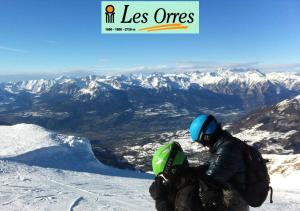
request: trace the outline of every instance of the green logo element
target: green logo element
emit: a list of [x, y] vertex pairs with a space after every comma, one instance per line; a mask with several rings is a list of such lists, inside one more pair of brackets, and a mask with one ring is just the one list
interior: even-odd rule
[[199, 34], [199, 1], [101, 1], [101, 33], [106, 34], [139, 34], [150, 34], [154, 33], [167, 34]]

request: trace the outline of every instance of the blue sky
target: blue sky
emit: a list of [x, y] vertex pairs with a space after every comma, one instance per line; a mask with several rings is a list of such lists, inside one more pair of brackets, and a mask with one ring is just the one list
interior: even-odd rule
[[92, 0], [0, 0], [0, 74], [49, 73], [55, 73], [75, 71], [92, 71], [100, 74], [110, 72], [137, 71], [186, 70], [214, 68], [218, 66], [235, 66], [256, 67], [268, 71], [300, 71], [300, 0], [200, 0], [200, 34], [196, 35], [100, 35], [100, 1]]

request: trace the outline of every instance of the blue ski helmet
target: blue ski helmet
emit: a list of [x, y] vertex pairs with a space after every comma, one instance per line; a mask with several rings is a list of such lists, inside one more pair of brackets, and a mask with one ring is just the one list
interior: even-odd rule
[[203, 135], [211, 135], [215, 133], [217, 129], [218, 123], [215, 118], [211, 115], [199, 115], [198, 117], [194, 119], [190, 126], [190, 134], [193, 142], [200, 141], [201, 141]]

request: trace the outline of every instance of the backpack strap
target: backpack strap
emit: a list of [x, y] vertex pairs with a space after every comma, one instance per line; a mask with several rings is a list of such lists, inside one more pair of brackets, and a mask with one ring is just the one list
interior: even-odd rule
[[270, 203], [273, 203], [273, 189], [270, 185], [269, 187], [270, 193]]

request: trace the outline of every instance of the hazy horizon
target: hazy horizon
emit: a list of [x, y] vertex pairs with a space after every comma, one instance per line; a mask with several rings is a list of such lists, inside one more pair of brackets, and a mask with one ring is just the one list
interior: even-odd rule
[[294, 65], [289, 69], [289, 65], [283, 65], [286, 67], [285, 71], [278, 69], [274, 68], [274, 71], [267, 69], [271, 67], [269, 67], [265, 70], [257, 67], [232, 65], [206, 66], [199, 67], [195, 66], [186, 67], [186, 70], [181, 67], [177, 68], [165, 66], [164, 65], [155, 68], [147, 67], [128, 68], [126, 72], [124, 67], [124, 70], [120, 72], [115, 71], [111, 72], [107, 71], [108, 72], [98, 71], [88, 71], [83, 70], [59, 72], [29, 73], [31, 72], [25, 73], [18, 73], [4, 74], [0, 73], [0, 83], [32, 80], [45, 79], [53, 79], [57, 78], [61, 76], [76, 77], [74, 78], [85, 77], [91, 75], [103, 76], [120, 75], [137, 74], [166, 73], [172, 73], [191, 72], [195, 71], [204, 72], [212, 72], [217, 71], [220, 69], [224, 69], [240, 71], [257, 70], [263, 73], [278, 72], [288, 72], [300, 74], [300, 72]]

